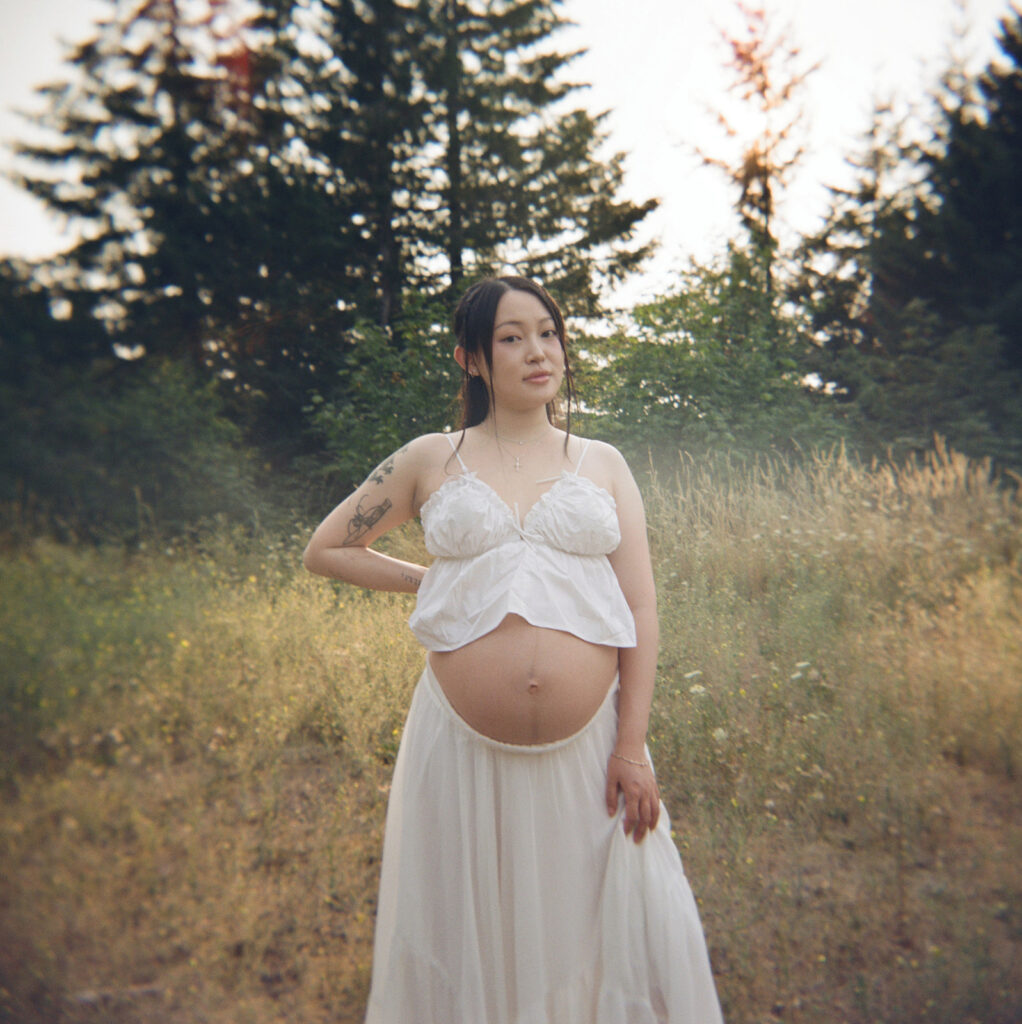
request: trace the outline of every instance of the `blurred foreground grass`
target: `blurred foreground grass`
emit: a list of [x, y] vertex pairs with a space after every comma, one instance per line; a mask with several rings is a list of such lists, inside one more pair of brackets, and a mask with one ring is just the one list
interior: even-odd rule
[[[799, 467], [771, 463], [716, 473], [686, 462], [646, 494], [661, 605], [662, 655], [650, 740], [679, 847], [700, 903], [729, 1024], [915, 1021], [1004, 1024], [1022, 1019], [1022, 589], [1022, 506], [989, 481], [989, 468], [938, 448], [925, 465], [862, 468], [836, 455]], [[373, 912], [387, 787], [404, 713], [423, 658], [405, 626], [411, 598], [369, 594], [309, 577], [297, 564], [304, 538], [254, 540], [221, 528], [196, 544], [135, 552], [60, 547], [44, 542], [3, 555], [0, 721], [0, 1021], [29, 1022], [359, 1022], [369, 978]], [[411, 528], [391, 540], [391, 550], [418, 558], [419, 534]]]

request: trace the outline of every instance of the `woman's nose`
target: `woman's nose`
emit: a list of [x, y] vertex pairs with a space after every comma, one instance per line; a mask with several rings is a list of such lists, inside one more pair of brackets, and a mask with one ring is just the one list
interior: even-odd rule
[[532, 335], [527, 338], [527, 358], [531, 361], [541, 360], [544, 356], [543, 348], [537, 336]]

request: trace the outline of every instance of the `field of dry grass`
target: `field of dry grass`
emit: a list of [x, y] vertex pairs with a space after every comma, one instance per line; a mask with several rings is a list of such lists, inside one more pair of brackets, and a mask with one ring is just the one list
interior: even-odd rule
[[[1022, 1017], [1022, 504], [990, 481], [987, 467], [938, 449], [925, 465], [861, 468], [836, 455], [799, 466], [768, 464], [716, 473], [683, 461], [648, 487], [648, 514], [658, 573], [663, 643], [650, 742], [678, 843], [701, 908], [729, 1024], [1008, 1023]], [[224, 528], [195, 543], [131, 552], [35, 545], [3, 554], [0, 612], [3, 676], [0, 720], [0, 1020], [28, 1024], [359, 1022], [368, 984], [374, 902], [387, 787], [405, 708], [423, 659], [405, 625], [411, 598], [369, 594], [312, 578], [297, 566], [303, 539], [254, 541]], [[420, 542], [410, 529], [391, 543], [408, 555]]]

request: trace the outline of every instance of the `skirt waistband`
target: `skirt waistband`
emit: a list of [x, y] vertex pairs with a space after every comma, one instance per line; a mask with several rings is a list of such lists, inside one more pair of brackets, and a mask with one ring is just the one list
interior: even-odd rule
[[589, 731], [602, 716], [613, 702], [619, 689], [619, 674], [616, 673], [600, 705], [588, 721], [577, 731], [565, 737], [544, 743], [530, 744], [520, 744], [503, 741], [483, 734], [470, 725], [455, 709], [448, 699], [427, 660], [420, 683], [424, 683], [427, 691], [434, 701], [453, 722], [478, 742], [502, 751], [526, 756], [551, 752], [566, 747], [575, 742]]

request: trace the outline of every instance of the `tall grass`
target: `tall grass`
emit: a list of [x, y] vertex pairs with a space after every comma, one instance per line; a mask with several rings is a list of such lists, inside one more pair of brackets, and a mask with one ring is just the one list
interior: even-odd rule
[[[650, 742], [679, 847], [700, 902], [729, 1022], [1004, 1022], [1022, 1018], [1022, 813], [1022, 630], [1020, 624], [1022, 513], [1012, 493], [991, 481], [988, 467], [938, 447], [924, 463], [862, 467], [837, 454], [799, 462], [709, 468], [682, 460], [648, 488], [647, 508], [658, 576], [663, 642]], [[423, 658], [405, 626], [411, 598], [366, 593], [312, 578], [296, 566], [304, 537], [258, 542], [222, 529], [195, 545], [136, 552], [65, 548], [43, 542], [3, 555], [0, 857], [0, 1019], [21, 1022], [358, 1021], [366, 996], [384, 806], [403, 715]], [[420, 558], [418, 531], [410, 529], [389, 541], [399, 554]]]

